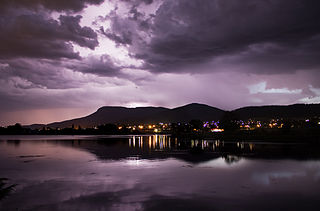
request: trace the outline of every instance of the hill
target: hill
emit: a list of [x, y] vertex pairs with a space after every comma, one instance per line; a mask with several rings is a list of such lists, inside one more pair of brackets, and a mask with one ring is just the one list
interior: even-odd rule
[[[166, 123], [183, 122], [189, 122], [193, 119], [197, 119], [205, 121], [222, 119], [226, 111], [203, 104], [192, 103], [187, 105], [171, 109], [162, 107], [144, 107], [130, 108], [110, 106], [101, 107], [95, 112], [87, 116], [75, 119], [52, 123], [47, 125], [40, 125], [41, 127], [45, 126], [55, 128], [63, 128], [70, 127], [73, 125], [80, 126], [84, 128], [97, 126], [98, 125], [110, 123], [135, 124], [152, 123], [157, 123], [162, 122]], [[311, 118], [315, 116], [320, 117], [320, 104], [293, 104], [295, 105], [283, 106], [253, 106], [240, 108], [232, 111], [233, 114], [238, 118], [243, 120], [250, 119], [258, 119], [260, 120], [276, 118], [295, 119], [300, 119]], [[28, 127], [34, 128], [38, 125], [32, 125]]]
[[115, 107], [108, 106], [102, 107], [92, 114], [85, 117], [59, 122], [51, 123], [46, 126], [54, 128], [59, 127], [61, 128], [70, 127], [73, 125], [78, 125], [82, 127], [92, 127], [98, 125], [110, 123], [125, 123], [130, 124], [149, 123], [168, 122], [166, 123], [175, 122], [188, 122], [193, 119], [208, 120], [217, 120], [223, 116], [224, 112], [223, 110], [206, 105], [202, 104], [190, 104], [180, 107], [172, 109], [165, 108], [161, 107], [139, 107], [135, 108]]
[[295, 105], [283, 106], [253, 106], [240, 108], [233, 111], [236, 116], [240, 119], [246, 120], [247, 119], [270, 119], [274, 118], [295, 119], [300, 119], [311, 118], [315, 116], [320, 116], [320, 104], [293, 104]]

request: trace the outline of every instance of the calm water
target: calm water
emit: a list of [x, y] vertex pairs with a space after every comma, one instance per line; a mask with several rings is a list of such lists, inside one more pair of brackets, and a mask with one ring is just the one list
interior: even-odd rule
[[17, 184], [15, 191], [0, 202], [0, 210], [184, 210], [320, 210], [320, 146], [311, 146], [304, 144], [272, 144], [253, 142], [240, 142], [230, 143], [218, 141], [200, 140], [193, 140], [189, 141], [174, 139], [168, 136], [124, 136], [120, 137], [82, 136], [0, 136], [0, 177], [9, 178], [8, 184]]

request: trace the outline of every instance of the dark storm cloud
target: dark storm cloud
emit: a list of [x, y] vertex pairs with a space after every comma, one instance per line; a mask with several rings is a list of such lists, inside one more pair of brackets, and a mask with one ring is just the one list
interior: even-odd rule
[[236, 70], [246, 69], [247, 72], [259, 74], [277, 74], [294, 72], [300, 70], [317, 71], [320, 67], [320, 63], [318, 59], [320, 56], [320, 36], [314, 36], [313, 38], [307, 39], [300, 43], [295, 45], [289, 45], [269, 42], [265, 43], [253, 44], [249, 46], [244, 50], [238, 54], [234, 54], [221, 56], [209, 63], [210, 68], [223, 67], [223, 69]]
[[102, 28], [101, 26], [100, 31], [101, 33], [111, 40], [118, 44], [132, 44], [132, 32], [130, 31], [124, 31], [120, 34], [113, 33], [112, 30], [104, 30], [103, 26]]
[[107, 76], [111, 77], [115, 76], [119, 76], [121, 75], [120, 70], [124, 67], [118, 66], [117, 67], [108, 55], [103, 55], [101, 56], [88, 57], [80, 61], [65, 65], [70, 69], [75, 70], [83, 73], [87, 73], [96, 75], [101, 76]]
[[[106, 77], [116, 77], [127, 78], [129, 77], [119, 71], [124, 67], [114, 65], [114, 63], [108, 56], [105, 55], [101, 56], [84, 58], [80, 60], [76, 60], [68, 61], [66, 58], [58, 61], [45, 59], [14, 59], [2, 61], [0, 59], [0, 64], [5, 62], [5, 65], [0, 66], [0, 78], [6, 82], [4, 83], [11, 83], [13, 87], [20, 89], [44, 88], [49, 89], [67, 89], [80, 87], [85, 84], [94, 81], [89, 81], [84, 77], [77, 75], [77, 73], [91, 74]], [[75, 76], [80, 76], [77, 78], [73, 77]]]
[[64, 66], [62, 62], [58, 61], [47, 60], [41, 59], [15, 59], [11, 60], [7, 60], [6, 63], [7, 63], [6, 67], [2, 68], [0, 74], [1, 79], [6, 80], [7, 83], [12, 83], [12, 87], [23, 89], [41, 88], [58, 89], [65, 89], [77, 87], [78, 83], [74, 81], [72, 82], [68, 81], [71, 80], [64, 75]]
[[[59, 21], [60, 19], [61, 31], [62, 31], [61, 35], [61, 39], [65, 39], [76, 43], [83, 47], [87, 47], [93, 50], [98, 44], [97, 38], [97, 34], [89, 27], [81, 27], [79, 24], [80, 20], [82, 17], [78, 15], [79, 16], [60, 16]], [[59, 34], [55, 37], [60, 38]]]
[[[316, 0], [267, 0], [262, 1], [248, 0], [239, 1], [235, 0], [198, 0], [190, 1], [180, 0], [172, 1], [168, 0], [163, 2], [156, 12], [151, 25], [152, 30], [150, 42], [145, 46], [139, 39], [132, 42], [138, 45], [132, 45], [131, 52], [138, 58], [142, 59], [147, 63], [146, 67], [154, 71], [166, 72], [185, 71], [185, 66], [204, 63], [222, 56], [238, 55], [240, 59], [246, 52], [251, 51], [251, 47], [270, 43], [279, 47], [282, 51], [270, 52], [261, 47], [251, 59], [244, 55], [244, 61], [251, 62], [250, 60], [261, 65], [269, 64], [275, 71], [290, 72], [295, 65], [299, 69], [318, 65], [317, 59], [320, 49], [318, 44], [313, 45], [320, 33], [320, 2]], [[140, 25], [143, 19], [139, 17], [136, 21]], [[124, 24], [118, 21], [113, 24]], [[308, 57], [303, 60], [297, 57]], [[142, 30], [137, 27], [137, 31]], [[293, 49], [296, 54], [292, 54]], [[275, 57], [279, 53], [279, 58]], [[292, 62], [282, 62], [283, 60]]]
[[154, 3], [153, 2], [153, 0], [120, 0], [120, 1], [128, 3], [135, 5], [139, 5], [139, 4], [143, 3], [147, 5]]
[[101, 25], [99, 32], [106, 37], [111, 40], [115, 42], [118, 46], [123, 45], [132, 45], [134, 40], [142, 39], [138, 34], [142, 31], [147, 31], [150, 27], [150, 19], [145, 18], [145, 14], [139, 11], [138, 12], [138, 8], [141, 3], [140, 1], [125, 1], [129, 6], [130, 8], [127, 14], [129, 17], [123, 17], [117, 14], [117, 7], [107, 15], [105, 17], [101, 17], [102, 22], [108, 20], [111, 24], [109, 28], [105, 29]]
[[1, 0], [0, 5], [0, 11], [9, 8], [22, 8], [37, 9], [41, 6], [49, 10], [62, 11], [76, 11], [74, 12], [80, 11], [88, 5], [97, 5], [103, 2], [105, 0]]
[[45, 16], [31, 13], [30, 13], [29, 14], [7, 15], [0, 16], [0, 31], [2, 32], [0, 35], [0, 58], [13, 58], [20, 57], [43, 58], [50, 58], [54, 59], [61, 58], [80, 59], [79, 55], [73, 51], [73, 47], [70, 41], [84, 47], [94, 49], [98, 44], [97, 35], [90, 27], [81, 27], [79, 24], [81, 16], [60, 16], [59, 21], [44, 17]]

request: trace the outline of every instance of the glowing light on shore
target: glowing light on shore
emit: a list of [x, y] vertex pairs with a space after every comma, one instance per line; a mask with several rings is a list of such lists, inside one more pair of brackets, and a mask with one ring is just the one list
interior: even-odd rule
[[221, 129], [215, 128], [216, 129], [211, 129], [211, 132], [223, 132], [224, 130], [225, 129]]

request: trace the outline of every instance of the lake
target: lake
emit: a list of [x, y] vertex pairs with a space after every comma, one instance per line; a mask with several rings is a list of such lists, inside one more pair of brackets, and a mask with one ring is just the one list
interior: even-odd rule
[[143, 136], [0, 136], [0, 178], [9, 178], [7, 185], [16, 184], [15, 190], [0, 201], [0, 210], [161, 210], [316, 210], [320, 210], [320, 146], [300, 143], [282, 143], [246, 142], [242, 141], [228, 142], [216, 140], [183, 140], [164, 135]]

